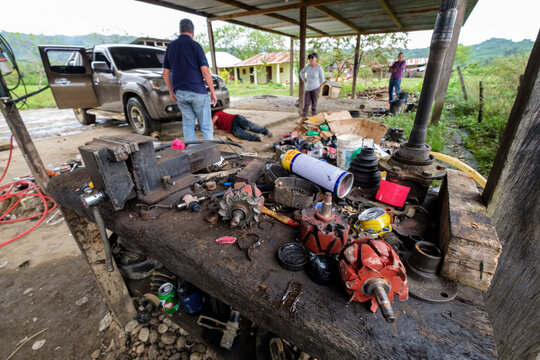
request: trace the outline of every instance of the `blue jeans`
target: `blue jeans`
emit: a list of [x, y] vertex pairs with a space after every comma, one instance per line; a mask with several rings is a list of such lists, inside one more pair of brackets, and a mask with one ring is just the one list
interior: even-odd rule
[[188, 91], [178, 90], [174, 93], [177, 99], [179, 109], [182, 113], [183, 131], [185, 141], [190, 141], [197, 140], [195, 132], [195, 120], [198, 119], [204, 140], [213, 140], [213, 125], [211, 117], [211, 113], [209, 96], [206, 94], [201, 94]]
[[236, 115], [233, 121], [231, 129], [231, 133], [238, 138], [250, 141], [260, 141], [260, 137], [247, 131], [251, 131], [256, 133], [260, 133], [265, 135], [268, 134], [268, 129], [252, 122], [248, 120], [244, 117], [240, 115]]
[[390, 79], [389, 86], [389, 102], [393, 101], [394, 100], [393, 89], [395, 88], [396, 95], [399, 95], [400, 91], [400, 89], [401, 79]]

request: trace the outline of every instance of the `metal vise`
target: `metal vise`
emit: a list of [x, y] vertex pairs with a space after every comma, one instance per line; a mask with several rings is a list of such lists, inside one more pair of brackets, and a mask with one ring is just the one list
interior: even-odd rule
[[131, 199], [135, 198], [148, 205], [156, 203], [188, 187], [198, 180], [191, 174], [201, 170], [221, 160], [219, 145], [211, 142], [195, 145], [181, 151], [168, 148], [156, 151], [153, 145], [153, 138], [134, 134], [130, 134], [122, 137], [106, 136], [94, 139], [79, 148], [89, 176], [97, 192], [103, 194], [102, 198], [109, 199], [115, 211], [123, 209], [126, 202]]

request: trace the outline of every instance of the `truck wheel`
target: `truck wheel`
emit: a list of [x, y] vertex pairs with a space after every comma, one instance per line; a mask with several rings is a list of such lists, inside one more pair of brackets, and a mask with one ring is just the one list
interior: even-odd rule
[[96, 120], [96, 116], [91, 114], [88, 114], [87, 111], [89, 109], [75, 108], [73, 110], [76, 117], [79, 122], [83, 125], [89, 125], [94, 124]]
[[152, 119], [149, 115], [145, 107], [139, 99], [135, 97], [131, 97], [127, 102], [126, 106], [127, 114], [128, 119], [132, 127], [137, 134], [144, 135], [150, 135], [154, 131], [160, 131], [161, 126], [160, 122]]

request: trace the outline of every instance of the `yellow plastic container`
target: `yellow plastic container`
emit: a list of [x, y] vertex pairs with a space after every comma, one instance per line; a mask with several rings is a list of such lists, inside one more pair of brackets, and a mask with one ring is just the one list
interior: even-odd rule
[[358, 219], [354, 225], [354, 229], [359, 232], [362, 231], [368, 232], [368, 233], [381, 235], [388, 232], [392, 231], [390, 215], [382, 208], [378, 207], [374, 207], [366, 210], [359, 214]]

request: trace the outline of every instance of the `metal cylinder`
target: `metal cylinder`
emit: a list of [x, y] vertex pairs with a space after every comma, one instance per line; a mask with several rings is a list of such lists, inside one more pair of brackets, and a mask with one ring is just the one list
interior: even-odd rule
[[109, 272], [112, 272], [114, 269], [111, 251], [110, 245], [106, 231], [104, 222], [102, 217], [97, 206], [93, 206], [92, 209], [95, 221], [98, 226], [102, 240], [104, 245], [106, 265]]
[[408, 145], [412, 147], [424, 147], [426, 138], [427, 127], [436, 89], [446, 53], [450, 43], [457, 14], [457, 6], [458, 0], [443, 0], [436, 21], [431, 41], [429, 57], [420, 97], [413, 128], [410, 134]]
[[392, 307], [384, 288], [380, 285], [376, 285], [373, 289], [373, 294], [381, 310], [381, 312], [387, 323], [388, 322], [395, 322], [395, 315]]
[[318, 212], [317, 216], [322, 220], [330, 220], [332, 217], [332, 195], [330, 192], [326, 192], [324, 196], [324, 201], [323, 199], [322, 205]]

